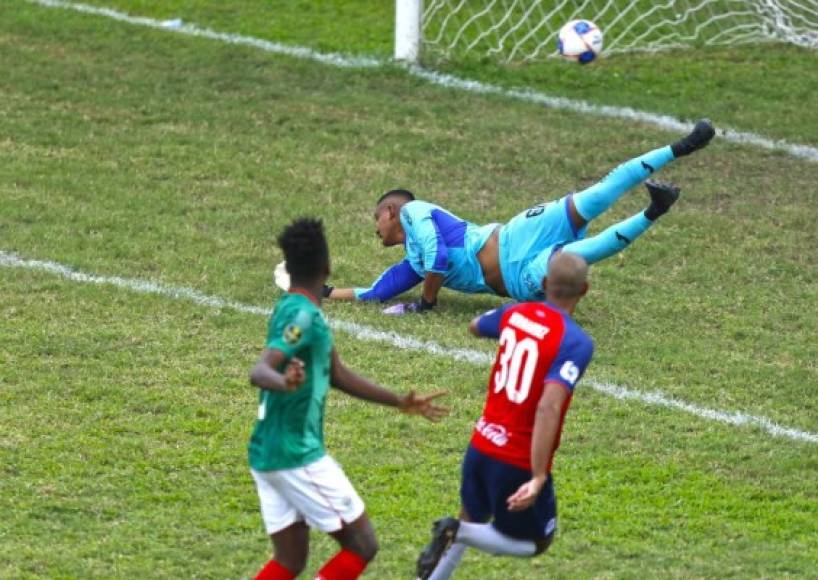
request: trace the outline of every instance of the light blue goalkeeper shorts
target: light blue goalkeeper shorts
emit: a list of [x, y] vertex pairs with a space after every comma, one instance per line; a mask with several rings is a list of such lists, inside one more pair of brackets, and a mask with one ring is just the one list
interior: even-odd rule
[[553, 252], [563, 245], [583, 238], [587, 230], [587, 225], [575, 231], [568, 212], [569, 194], [556, 201], [540, 204], [520, 213], [503, 226], [499, 235], [499, 255], [501, 272], [506, 289], [511, 297], [519, 301], [543, 299], [542, 279], [547, 273], [548, 260]]

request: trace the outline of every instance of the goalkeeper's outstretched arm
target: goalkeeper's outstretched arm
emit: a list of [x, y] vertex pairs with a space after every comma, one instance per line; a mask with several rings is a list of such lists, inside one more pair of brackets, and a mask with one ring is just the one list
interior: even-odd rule
[[395, 297], [419, 284], [423, 279], [414, 271], [408, 260], [403, 260], [389, 268], [379, 276], [377, 280], [368, 288], [329, 288], [327, 297], [334, 300], [354, 300], [383, 302]]
[[[338, 288], [325, 284], [323, 288], [323, 297], [335, 300], [355, 300], [384, 302], [410, 289], [424, 280], [414, 271], [408, 260], [404, 260], [388, 268], [369, 288]], [[280, 262], [275, 269], [275, 284], [284, 291], [288, 291], [290, 286], [290, 277], [286, 269], [285, 262]]]

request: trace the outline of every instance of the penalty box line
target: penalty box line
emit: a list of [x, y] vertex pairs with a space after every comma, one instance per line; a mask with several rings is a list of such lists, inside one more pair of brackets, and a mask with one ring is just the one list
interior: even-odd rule
[[[394, 65], [395, 61], [363, 56], [352, 56], [335, 53], [322, 53], [306, 47], [294, 46], [238, 34], [220, 32], [186, 23], [179, 19], [159, 20], [147, 17], [135, 16], [109, 8], [59, 0], [26, 0], [30, 3], [49, 8], [63, 9], [104, 17], [126, 23], [194, 37], [200, 37], [230, 44], [253, 47], [270, 53], [311, 60], [327, 65], [343, 68], [376, 68]], [[446, 74], [414, 65], [409, 65], [404, 68], [410, 75], [435, 85], [476, 94], [488, 94], [537, 104], [547, 108], [597, 116], [643, 122], [672, 132], [689, 132], [693, 127], [693, 123], [683, 121], [672, 116], [625, 107], [598, 105], [586, 101], [555, 96], [530, 89], [507, 89], [500, 86]], [[720, 138], [733, 143], [752, 146], [771, 151], [780, 151], [790, 156], [812, 162], [818, 162], [818, 148], [807, 145], [769, 138], [758, 134], [721, 127], [717, 130]]]
[[[249, 314], [269, 316], [271, 308], [251, 305], [203, 293], [191, 288], [169, 285], [146, 280], [91, 274], [55, 262], [21, 258], [17, 254], [0, 250], [0, 266], [47, 273], [78, 283], [113, 286], [135, 292], [162, 296], [176, 300], [189, 301], [201, 306], [219, 309], [226, 308]], [[658, 391], [643, 391], [609, 383], [586, 379], [583, 384], [601, 393], [623, 401], [633, 400], [651, 406], [657, 406], [679, 411], [705, 419], [739, 427], [750, 427], [763, 430], [774, 436], [807, 443], [818, 443], [818, 434], [780, 425], [765, 417], [733, 411], [724, 411], [702, 407], [670, 397]], [[471, 349], [446, 347], [435, 342], [419, 339], [345, 320], [334, 318], [329, 321], [333, 328], [357, 339], [365, 341], [385, 343], [404, 350], [421, 351], [435, 356], [487, 367], [495, 359], [492, 354]]]

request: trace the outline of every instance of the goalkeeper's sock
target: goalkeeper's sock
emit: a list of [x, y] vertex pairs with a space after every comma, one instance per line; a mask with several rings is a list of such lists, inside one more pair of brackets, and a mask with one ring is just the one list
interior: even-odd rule
[[649, 220], [654, 221], [659, 217], [668, 211], [671, 206], [676, 202], [680, 194], [680, 189], [672, 184], [655, 180], [648, 180], [645, 184], [651, 198], [651, 203], [644, 213]]
[[603, 260], [623, 250], [638, 237], [650, 228], [653, 223], [642, 211], [627, 219], [612, 226], [595, 236], [565, 245], [562, 250], [579, 254], [590, 264]]
[[683, 138], [677, 141], [670, 146], [675, 158], [688, 155], [706, 146], [712, 139], [715, 135], [715, 130], [711, 122], [706, 118], [697, 122], [692, 132]]
[[673, 160], [674, 156], [670, 146], [666, 146], [641, 155], [622, 164], [608, 174], [603, 180], [584, 190], [573, 195], [574, 204], [579, 215], [587, 221], [591, 221], [609, 208], [626, 192], [646, 179], [654, 172]]

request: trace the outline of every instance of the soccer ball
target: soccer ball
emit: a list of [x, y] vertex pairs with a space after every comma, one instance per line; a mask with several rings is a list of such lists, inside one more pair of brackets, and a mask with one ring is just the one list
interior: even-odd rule
[[558, 50], [560, 55], [581, 64], [586, 64], [594, 60], [602, 49], [603, 39], [602, 31], [592, 22], [588, 20], [571, 20], [560, 29], [558, 39]]

